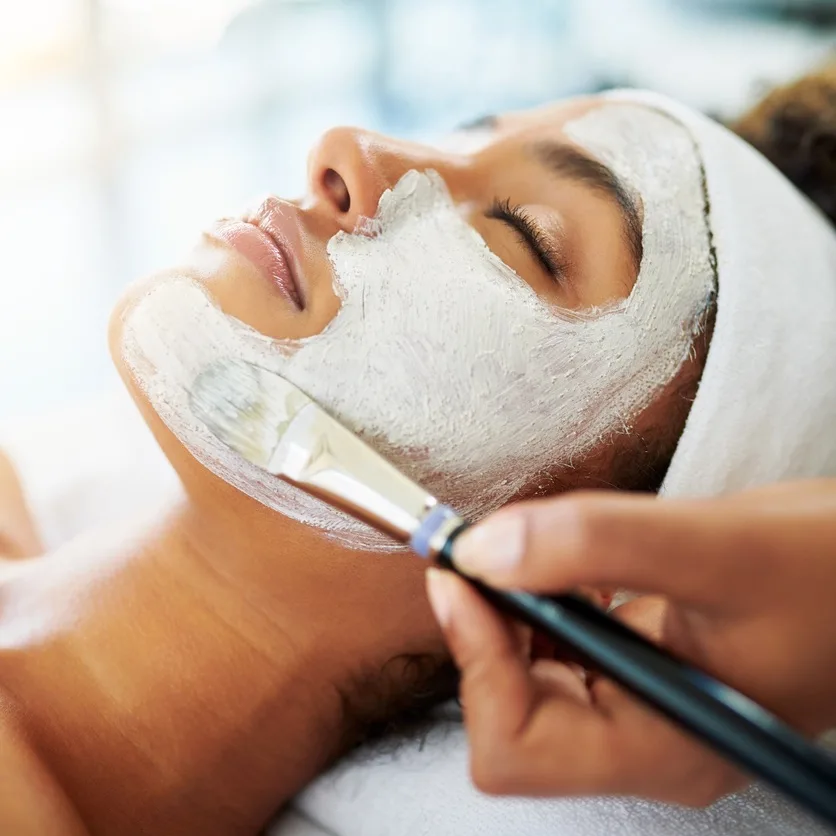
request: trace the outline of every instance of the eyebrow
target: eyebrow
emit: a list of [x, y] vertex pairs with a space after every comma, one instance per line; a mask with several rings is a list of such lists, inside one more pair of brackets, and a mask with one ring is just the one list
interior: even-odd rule
[[638, 207], [629, 190], [610, 168], [599, 161], [588, 156], [572, 146], [557, 141], [539, 141], [530, 146], [531, 155], [556, 175], [568, 178], [599, 192], [616, 203], [621, 213], [626, 241], [630, 250], [636, 269], [640, 268], [643, 250], [642, 237], [642, 223]]
[[[626, 241], [632, 257], [636, 271], [640, 269], [643, 252], [643, 225], [638, 207], [630, 191], [623, 182], [610, 168], [571, 145], [544, 139], [529, 146], [533, 157], [558, 176], [565, 177], [601, 193], [617, 205], [621, 213]], [[458, 130], [496, 129], [500, 118], [494, 114], [487, 114], [459, 125]]]

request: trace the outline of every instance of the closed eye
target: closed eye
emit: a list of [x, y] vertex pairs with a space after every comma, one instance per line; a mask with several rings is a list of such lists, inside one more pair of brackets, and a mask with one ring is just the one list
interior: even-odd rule
[[564, 256], [537, 222], [522, 206], [513, 204], [507, 199], [495, 201], [486, 213], [486, 217], [504, 222], [517, 233], [522, 243], [526, 246], [547, 272], [560, 285], [567, 279], [567, 265]]

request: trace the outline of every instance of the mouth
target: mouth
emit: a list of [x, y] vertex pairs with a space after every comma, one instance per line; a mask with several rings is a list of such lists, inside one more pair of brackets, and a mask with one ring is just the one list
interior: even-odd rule
[[225, 219], [217, 223], [208, 234], [226, 244], [241, 254], [257, 268], [267, 281], [301, 312], [305, 307], [305, 299], [299, 280], [301, 273], [296, 253], [299, 245], [299, 230], [291, 206], [271, 197], [264, 201], [255, 213], [240, 219]]

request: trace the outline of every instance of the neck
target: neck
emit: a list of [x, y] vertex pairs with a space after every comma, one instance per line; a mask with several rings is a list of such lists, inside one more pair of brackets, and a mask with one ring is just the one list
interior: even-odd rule
[[[401, 654], [441, 650], [421, 593], [420, 569], [397, 562], [406, 558], [377, 557], [341, 551], [316, 534], [251, 504], [243, 506], [186, 500], [163, 521], [126, 542], [123, 531], [112, 539], [81, 540], [4, 582], [3, 601], [21, 604], [0, 612], [0, 636], [5, 644], [0, 659], [0, 683], [19, 699], [40, 749], [86, 819], [107, 833], [153, 826], [159, 832], [224, 833], [259, 829], [271, 812], [321, 770], [344, 747], [353, 730], [344, 713], [355, 683]], [[380, 621], [366, 618], [371, 606], [379, 609]], [[62, 694], [59, 705], [48, 695]]]

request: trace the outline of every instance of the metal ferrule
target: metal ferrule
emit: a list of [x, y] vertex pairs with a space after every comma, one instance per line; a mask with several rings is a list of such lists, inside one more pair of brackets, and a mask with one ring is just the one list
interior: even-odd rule
[[384, 531], [402, 542], [408, 542], [413, 538], [430, 511], [438, 505], [436, 499], [409, 479], [364, 442], [310, 401], [292, 417], [270, 459], [267, 469], [332, 504]]
[[466, 523], [451, 507], [444, 505], [437, 505], [431, 509], [421, 521], [420, 525], [410, 540], [410, 545], [414, 551], [422, 557], [432, 560], [436, 559], [445, 547], [451, 535]]

